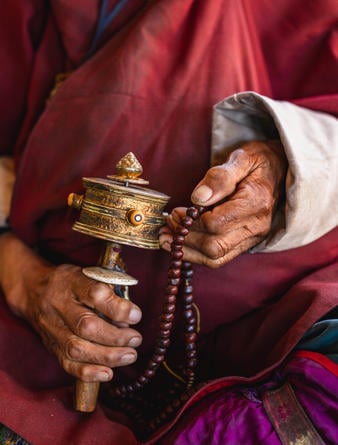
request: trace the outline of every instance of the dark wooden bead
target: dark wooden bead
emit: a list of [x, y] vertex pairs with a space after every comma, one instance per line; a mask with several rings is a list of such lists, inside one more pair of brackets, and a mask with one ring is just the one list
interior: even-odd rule
[[165, 303], [168, 304], [175, 304], [176, 302], [176, 296], [174, 295], [166, 295], [165, 299]]
[[143, 386], [148, 383], [149, 379], [145, 376], [144, 375], [140, 375], [137, 379], [138, 382]]
[[167, 339], [158, 338], [156, 341], [156, 345], [163, 348], [168, 348], [170, 344], [170, 339], [166, 338]]
[[195, 207], [192, 207], [188, 208], [186, 213], [187, 213], [188, 216], [194, 219], [197, 219], [199, 216], [199, 212]]
[[171, 248], [171, 252], [176, 251], [182, 251], [183, 247], [183, 243], [176, 243], [172, 245]]
[[161, 423], [161, 419], [158, 417], [156, 417], [155, 420], [156, 427], [158, 427]]
[[178, 225], [176, 229], [176, 233], [184, 237], [188, 235], [189, 231], [187, 228], [181, 225]]
[[183, 253], [180, 249], [180, 251], [173, 251], [172, 253], [172, 257], [178, 260], [182, 258], [183, 257]]
[[162, 354], [155, 354], [152, 356], [152, 360], [157, 364], [159, 364], [163, 362], [164, 360], [164, 355]]
[[177, 306], [173, 303], [171, 304], [165, 304], [163, 310], [165, 314], [169, 314], [173, 312], [174, 310], [175, 312], [175, 306]]
[[191, 278], [193, 276], [194, 272], [192, 269], [188, 269], [190, 270], [185, 270], [183, 271], [182, 269], [182, 276], [187, 279], [187, 278]]
[[193, 317], [191, 317], [188, 321], [187, 319], [187, 323], [192, 325], [196, 326], [196, 319], [194, 315]]
[[170, 330], [172, 327], [172, 322], [163, 322], [161, 323], [160, 324], [160, 329], [163, 330]]
[[186, 352], [187, 351], [195, 350], [196, 348], [196, 343], [189, 343], [185, 345]]
[[144, 372], [144, 376], [151, 379], [152, 378], [153, 378], [155, 374], [155, 370], [153, 369], [146, 369]]
[[171, 333], [171, 330], [161, 330], [159, 335], [161, 339], [162, 338], [169, 338]]
[[187, 228], [191, 227], [193, 223], [193, 219], [191, 217], [187, 216], [182, 219], [182, 224]]
[[170, 265], [171, 268], [175, 269], [178, 268], [176, 269], [181, 269], [182, 264], [182, 260], [171, 260]]
[[[158, 366], [157, 362], [156, 362], [152, 360], [151, 359], [147, 366], [147, 369], [152, 369], [156, 370], [158, 367]], [[156, 354], [155, 350], [154, 353], [155, 354]]]
[[168, 278], [168, 285], [177, 286], [180, 284], [180, 278]]
[[133, 382], [133, 383], [135, 390], [138, 390], [142, 388], [143, 386], [140, 382], [136, 380], [136, 381]]
[[196, 327], [192, 324], [187, 324], [184, 328], [185, 333], [190, 333], [195, 332]]
[[180, 397], [181, 402], [184, 402], [188, 400], [189, 398], [189, 394], [185, 392], [181, 394]]
[[197, 339], [197, 334], [195, 333], [188, 333], [190, 334], [185, 334], [185, 339], [187, 344], [196, 343]]
[[184, 313], [184, 317], [186, 320], [190, 320], [193, 316], [194, 317], [195, 314], [194, 314], [193, 310], [189, 309], [188, 310], [184, 310], [183, 315]]
[[190, 368], [195, 368], [197, 365], [197, 359], [195, 358], [191, 358], [193, 359], [189, 359], [187, 363], [187, 366]]
[[167, 350], [167, 348], [163, 348], [163, 347], [156, 346], [154, 350], [154, 354], [162, 355], [166, 355], [165, 354]]
[[173, 242], [176, 244], [180, 244], [182, 245], [184, 243], [185, 239], [185, 237], [181, 235], [176, 234], [173, 238]]
[[192, 358], [196, 358], [197, 356], [197, 352], [194, 348], [194, 350], [188, 351], [186, 352], [187, 358], [192, 359]]
[[193, 295], [191, 294], [186, 294], [186, 296], [185, 294], [183, 298], [184, 300], [184, 304], [187, 305], [189, 304], [190, 306], [193, 302]]
[[114, 387], [116, 388], [112, 388], [111, 392], [110, 390], [110, 395], [113, 397], [118, 397], [122, 396], [122, 393], [119, 387]]
[[181, 405], [181, 401], [177, 398], [178, 399], [174, 399], [172, 403], [172, 406], [175, 408], [179, 408]]
[[121, 385], [119, 388], [121, 395], [122, 395], [126, 394], [127, 390], [125, 385]]
[[174, 410], [173, 406], [170, 404], [166, 406], [165, 410], [167, 414], [171, 414], [175, 411]]
[[185, 270], [183, 271], [191, 269], [192, 265], [191, 262], [185, 261], [183, 261], [182, 264], [182, 270]]
[[162, 314], [161, 317], [161, 321], [166, 322], [172, 322], [174, 319], [174, 314], [172, 313], [168, 314]]
[[176, 286], [168, 285], [165, 289], [166, 294], [169, 295], [177, 295], [178, 291], [178, 287]]
[[133, 384], [128, 384], [127, 386], [126, 384], [126, 389], [128, 393], [133, 393], [135, 390], [135, 388]]
[[181, 274], [181, 272], [180, 268], [170, 268], [168, 272], [168, 277], [171, 278], [180, 278]]
[[167, 414], [164, 410], [160, 415], [161, 420], [164, 421], [167, 419]]
[[183, 244], [172, 244], [171, 249], [172, 254], [174, 252], [178, 252], [182, 251]]
[[184, 294], [191, 294], [193, 290], [193, 286], [191, 285], [185, 285], [183, 291], [184, 289]]

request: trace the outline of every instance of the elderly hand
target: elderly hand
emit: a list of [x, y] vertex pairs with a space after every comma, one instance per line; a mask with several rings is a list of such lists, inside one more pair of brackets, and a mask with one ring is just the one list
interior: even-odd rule
[[[277, 141], [257, 142], [257, 141], [245, 143], [239, 148], [233, 150], [224, 164], [210, 168], [194, 190], [191, 197], [192, 203], [198, 206], [202, 206], [207, 209], [193, 225], [186, 239], [184, 249], [184, 260], [199, 264], [203, 264], [212, 268], [218, 268], [262, 241], [269, 234], [275, 209], [283, 193], [287, 164], [281, 144]], [[160, 243], [163, 249], [169, 251], [172, 238], [172, 232], [180, 221], [186, 209], [182, 208], [175, 208], [167, 219], [167, 225], [160, 230]]]
[[64, 265], [56, 267], [47, 264], [18, 239], [14, 235], [6, 234], [0, 238], [0, 282], [9, 305], [13, 311], [30, 322], [42, 338], [47, 348], [55, 354], [66, 371], [81, 380], [90, 382], [99, 381], [103, 382], [111, 379], [113, 375], [112, 368], [129, 364], [135, 362], [137, 355], [135, 348], [141, 344], [142, 338], [140, 334], [128, 326], [141, 321], [141, 310], [130, 301], [118, 297], [108, 285], [96, 282], [84, 276], [78, 266]]

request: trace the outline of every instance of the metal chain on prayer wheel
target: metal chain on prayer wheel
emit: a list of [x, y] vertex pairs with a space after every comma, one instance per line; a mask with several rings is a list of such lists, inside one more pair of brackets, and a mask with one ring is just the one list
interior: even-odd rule
[[[68, 205], [80, 210], [79, 220], [72, 226], [74, 230], [105, 240], [105, 249], [98, 266], [84, 268], [83, 273], [90, 278], [106, 283], [114, 287], [115, 293], [124, 298], [129, 298], [128, 287], [137, 284], [137, 280], [126, 273], [121, 258], [121, 244], [144, 248], [159, 249], [158, 233], [160, 228], [165, 222], [164, 208], [170, 198], [165, 194], [143, 187], [149, 183], [140, 177], [143, 169], [133, 153], [129, 153], [116, 164], [117, 173], [106, 178], [83, 178], [85, 195], [69, 194]], [[182, 290], [184, 329], [186, 348], [186, 362], [184, 368], [185, 389], [191, 388], [194, 382], [197, 360], [196, 355], [197, 327], [196, 315], [193, 309], [193, 301], [191, 281], [192, 272], [191, 264], [183, 261], [183, 247], [184, 241], [194, 220], [198, 218], [200, 211], [193, 207], [188, 209], [186, 216], [177, 227], [171, 249], [171, 260], [168, 272], [168, 279], [165, 291], [163, 310], [160, 319], [159, 333], [155, 343], [155, 349], [144, 372], [133, 382], [110, 389], [111, 398], [128, 398], [146, 385], [152, 380], [161, 364], [165, 362], [166, 353], [169, 346], [178, 291]], [[75, 409], [84, 412], [92, 412], [95, 408], [99, 387], [99, 383], [76, 381]], [[153, 418], [154, 428], [159, 421]], [[173, 411], [169, 403], [167, 410]]]

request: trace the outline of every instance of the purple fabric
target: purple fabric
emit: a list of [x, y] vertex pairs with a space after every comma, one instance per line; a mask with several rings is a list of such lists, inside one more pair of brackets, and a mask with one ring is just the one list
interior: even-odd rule
[[225, 388], [209, 394], [190, 408], [167, 434], [155, 443], [163, 445], [189, 445], [193, 444], [206, 445], [255, 445], [259, 444], [280, 445], [281, 442], [264, 408], [261, 395], [265, 390], [279, 387], [287, 380], [292, 387], [298, 400], [326, 445], [337, 444], [338, 382], [338, 377], [333, 373], [318, 363], [303, 357], [294, 356], [285, 366], [274, 373], [272, 378], [258, 384]]

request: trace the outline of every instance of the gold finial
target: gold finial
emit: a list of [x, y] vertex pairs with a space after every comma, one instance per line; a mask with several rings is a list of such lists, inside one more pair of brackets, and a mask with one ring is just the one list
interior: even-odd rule
[[119, 161], [116, 165], [116, 175], [108, 175], [107, 178], [115, 181], [127, 183], [139, 184], [145, 185], [150, 182], [138, 177], [142, 174], [143, 170], [142, 166], [133, 153], [129, 152], [123, 157]]
[[116, 170], [118, 175], [120, 176], [124, 176], [129, 179], [133, 179], [137, 178], [142, 174], [143, 170], [143, 169], [140, 163], [132, 152], [130, 152], [120, 159], [120, 160], [116, 165]]

